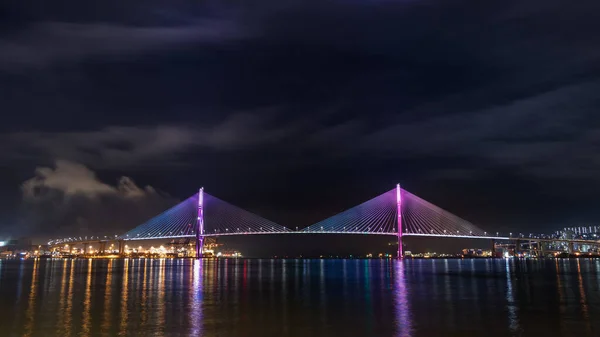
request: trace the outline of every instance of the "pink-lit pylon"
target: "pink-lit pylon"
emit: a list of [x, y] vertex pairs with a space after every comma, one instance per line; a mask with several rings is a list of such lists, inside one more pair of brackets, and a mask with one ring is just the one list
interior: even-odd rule
[[401, 189], [400, 184], [397, 184], [396, 188], [397, 210], [397, 228], [398, 248], [397, 257], [399, 258], [403, 258], [402, 235], [402, 219], [401, 212], [402, 206]]
[[196, 258], [198, 259], [202, 257], [202, 251], [204, 239], [204, 229], [203, 206], [203, 188], [200, 188], [198, 195], [198, 211], [197, 215], [196, 238]]

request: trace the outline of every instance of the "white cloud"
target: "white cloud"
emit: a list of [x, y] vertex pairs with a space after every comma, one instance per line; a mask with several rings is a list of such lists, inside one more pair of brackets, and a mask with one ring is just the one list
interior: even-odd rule
[[55, 192], [60, 192], [64, 197], [82, 196], [93, 198], [100, 196], [116, 196], [127, 198], [141, 197], [155, 193], [154, 189], [150, 187], [140, 188], [129, 177], [122, 177], [116, 186], [112, 186], [102, 182], [97, 178], [95, 173], [83, 165], [65, 160], [56, 160], [55, 168], [45, 167], [39, 167], [36, 169], [35, 176], [22, 184], [22, 189], [23, 195], [26, 200], [34, 200]]
[[48, 235], [52, 236], [69, 235], [97, 235], [118, 234], [134, 227], [153, 217], [177, 203], [175, 199], [148, 186], [142, 188], [136, 185], [130, 177], [121, 177], [116, 184], [109, 184], [98, 179], [95, 172], [83, 165], [65, 160], [57, 160], [54, 167], [40, 167], [36, 169], [35, 176], [22, 183], [23, 201], [21, 205], [19, 225], [11, 231], [23, 235]]

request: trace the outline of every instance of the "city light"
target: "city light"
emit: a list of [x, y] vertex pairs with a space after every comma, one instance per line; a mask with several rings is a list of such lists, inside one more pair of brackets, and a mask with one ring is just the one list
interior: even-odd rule
[[[299, 233], [329, 233], [383, 235], [396, 235], [400, 243], [403, 237], [447, 237], [484, 238], [511, 241], [506, 244], [497, 243], [498, 255], [492, 250], [493, 255], [500, 257], [506, 254], [506, 249], [512, 251], [515, 244], [520, 246], [513, 254], [525, 257], [549, 256], [557, 252], [575, 256], [577, 251], [582, 255], [597, 254], [600, 243], [596, 241], [600, 232], [600, 226], [569, 227], [550, 235], [524, 234], [520, 232], [500, 235], [497, 231], [495, 237], [488, 236], [487, 232], [402, 189], [397, 185], [395, 189], [391, 190], [339, 214], [316, 223], [301, 230], [297, 226], [295, 231], [282, 227], [275, 227], [273, 223], [205, 194], [201, 188], [199, 193], [131, 231], [120, 236], [93, 236], [63, 238], [49, 241], [47, 245], [52, 246], [57, 255], [76, 257], [81, 254], [93, 255], [92, 244], [85, 248], [90, 243], [98, 244], [101, 256], [95, 255], [94, 258], [106, 257], [110, 253], [149, 257], [194, 257], [194, 247], [203, 247], [204, 257], [238, 257], [242, 255], [234, 252], [219, 252], [211, 247], [196, 244], [190, 238], [196, 237], [197, 242], [224, 235]], [[217, 203], [238, 219], [234, 222], [207, 229], [208, 235], [197, 235], [205, 229], [196, 229], [199, 224], [194, 224], [195, 214], [189, 215], [188, 211], [193, 202], [201, 210], [203, 200], [209, 201], [209, 205]], [[137, 250], [123, 244], [126, 237], [135, 237], [147, 239], [157, 239], [172, 238], [175, 233], [175, 238], [189, 238], [182, 243], [164, 243], [157, 248], [153, 246], [145, 250], [140, 245]], [[409, 216], [405, 220], [400, 217], [404, 214], [414, 214], [417, 218], [426, 219], [434, 216], [445, 219], [443, 223], [436, 224], [425, 221], [417, 222]], [[398, 245], [398, 255], [402, 257], [402, 243]], [[386, 211], [379, 217], [378, 212], [382, 209]], [[198, 212], [199, 218], [203, 221], [202, 212]], [[0, 247], [8, 243], [0, 240]], [[473, 254], [479, 256], [487, 256], [484, 254]], [[394, 213], [398, 216], [389, 217]], [[430, 258], [435, 255], [427, 254]], [[373, 253], [376, 257], [380, 253]]]

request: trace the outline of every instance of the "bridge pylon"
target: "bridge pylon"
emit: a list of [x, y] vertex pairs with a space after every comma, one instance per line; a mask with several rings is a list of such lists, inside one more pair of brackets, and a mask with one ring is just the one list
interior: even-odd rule
[[396, 184], [396, 193], [397, 215], [397, 233], [398, 245], [397, 258], [401, 259], [403, 256], [402, 225], [402, 204], [401, 189], [400, 184]]
[[196, 232], [195, 239], [196, 237], [196, 258], [198, 259], [202, 257], [202, 251], [204, 240], [204, 216], [203, 211], [204, 193], [204, 189], [200, 188], [198, 195], [198, 209], [197, 213]]

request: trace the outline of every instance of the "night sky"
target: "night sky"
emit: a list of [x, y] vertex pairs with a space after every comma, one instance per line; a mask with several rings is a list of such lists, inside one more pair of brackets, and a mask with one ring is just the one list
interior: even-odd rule
[[597, 0], [563, 1], [547, 0], [487, 2], [454, 0], [426, 1], [289, 0], [265, 1], [105, 1], [16, 2], [0, 4], [0, 235], [41, 237], [67, 234], [120, 233], [205, 187], [207, 192], [289, 227], [306, 226], [393, 188], [399, 182], [406, 189], [490, 231], [550, 232], [571, 224], [599, 224], [600, 152], [600, 4]]

